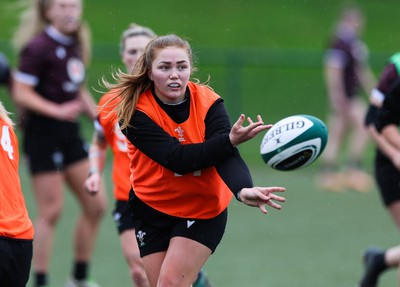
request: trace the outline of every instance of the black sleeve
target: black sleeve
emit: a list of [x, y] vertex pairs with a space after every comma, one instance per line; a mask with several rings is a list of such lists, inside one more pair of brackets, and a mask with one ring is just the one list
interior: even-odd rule
[[[253, 187], [253, 183], [251, 174], [246, 164], [240, 155], [239, 150], [235, 149], [233, 155], [227, 158], [215, 166], [218, 173], [225, 183], [230, 189], [235, 196], [236, 199], [241, 200], [237, 197], [237, 193], [243, 188]], [[231, 128], [229, 116], [222, 103], [218, 103], [211, 108], [207, 116], [206, 121], [207, 131], [211, 134], [205, 137], [212, 136], [221, 132], [229, 133]], [[224, 120], [217, 121], [216, 119], [223, 116]]]
[[253, 187], [253, 183], [250, 171], [249, 171], [248, 167], [237, 150], [236, 153], [231, 157], [218, 164], [217, 164], [216, 168], [218, 173], [225, 183], [230, 189], [234, 195], [236, 199], [240, 201], [240, 200], [237, 196], [238, 192], [243, 188], [248, 188]]
[[386, 94], [384, 99], [383, 104], [379, 111], [375, 125], [379, 132], [386, 126], [392, 124], [399, 125], [400, 121], [400, 78], [393, 85], [393, 86], [390, 90], [390, 92]]
[[10, 72], [10, 68], [7, 60], [3, 53], [0, 52], [0, 85], [9, 85], [10, 83], [10, 78], [11, 74]]
[[205, 118], [206, 134], [205, 136], [206, 140], [211, 138], [214, 136], [222, 134], [229, 134], [231, 129], [231, 125], [229, 116], [226, 110], [222, 99], [218, 99], [210, 108]]
[[123, 130], [129, 141], [145, 154], [155, 161], [176, 173], [183, 174], [210, 167], [215, 166], [218, 173], [225, 183], [230, 189], [237, 199], [237, 194], [242, 188], [254, 186], [249, 169], [240, 155], [238, 149], [233, 147], [229, 139], [229, 134], [231, 127], [230, 120], [222, 100], [218, 100], [208, 111], [205, 121], [206, 127], [206, 139], [204, 143], [183, 145], [174, 137], [172, 137], [146, 115], [142, 112], [136, 111], [130, 123], [133, 126]]
[[374, 105], [370, 104], [367, 111], [364, 123], [365, 127], [367, 127], [375, 123], [376, 120], [378, 115], [379, 109], [379, 108]]
[[172, 137], [159, 126], [155, 123], [145, 114], [136, 110], [130, 122], [132, 127], [122, 130], [129, 141], [145, 154], [158, 163], [167, 168], [179, 174], [184, 174], [213, 166], [215, 166], [234, 154], [237, 150], [232, 145], [229, 139], [230, 123], [222, 102], [216, 102], [207, 114], [206, 123], [206, 139], [203, 143], [182, 145], [177, 138]]

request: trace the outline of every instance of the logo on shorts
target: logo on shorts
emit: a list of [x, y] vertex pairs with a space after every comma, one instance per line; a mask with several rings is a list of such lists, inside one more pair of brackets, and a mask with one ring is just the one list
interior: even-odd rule
[[113, 214], [113, 218], [115, 222], [118, 227], [122, 225], [122, 224], [120, 220], [122, 216], [122, 214], [118, 212], [116, 212]]
[[190, 228], [195, 222], [196, 221], [187, 220], [187, 228]]
[[138, 231], [136, 236], [139, 242], [139, 247], [143, 247], [145, 245], [144, 241], [144, 237], [146, 234], [146, 233], [140, 230]]
[[64, 160], [64, 156], [62, 152], [58, 151], [57, 151], [52, 154], [52, 159], [55, 166], [57, 170], [61, 170], [63, 168]]

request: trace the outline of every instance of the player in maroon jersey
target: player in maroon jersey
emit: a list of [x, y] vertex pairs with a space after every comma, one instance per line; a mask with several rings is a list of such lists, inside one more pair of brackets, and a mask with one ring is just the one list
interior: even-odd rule
[[[378, 85], [372, 90], [370, 98], [370, 106], [367, 114], [365, 123], [376, 145], [375, 166], [375, 177], [379, 190], [383, 204], [391, 216], [396, 226], [400, 229], [400, 147], [398, 143], [398, 139], [400, 135], [397, 130], [400, 119], [399, 113], [400, 109], [400, 53], [397, 53], [392, 56], [382, 72]], [[377, 286], [379, 276], [386, 270], [390, 268], [398, 268], [400, 261], [400, 246], [395, 246], [385, 250], [375, 247], [371, 247], [366, 250], [363, 255], [365, 270], [359, 284], [360, 287], [372, 287]]]
[[[330, 112], [328, 117], [329, 141], [322, 157], [323, 173], [319, 175], [318, 183], [321, 188], [333, 191], [341, 191], [347, 188], [362, 192], [368, 192], [373, 184], [369, 175], [362, 169], [362, 156], [368, 140], [368, 135], [363, 125], [364, 116], [366, 111], [366, 104], [359, 94], [362, 87], [368, 96], [375, 82], [374, 77], [368, 65], [368, 55], [366, 45], [359, 39], [364, 25], [364, 17], [359, 9], [352, 7], [344, 10], [338, 23], [335, 32], [325, 56], [325, 76], [330, 106]], [[340, 170], [340, 162], [342, 158], [338, 151], [348, 149], [343, 146], [347, 134], [350, 138], [348, 153], [343, 157], [347, 161], [344, 170]]]
[[66, 286], [99, 286], [88, 280], [89, 266], [100, 222], [106, 206], [105, 192], [100, 192], [93, 196], [84, 191], [83, 184], [89, 170], [89, 163], [87, 151], [79, 130], [78, 117], [83, 113], [93, 120], [95, 116], [95, 103], [85, 85], [85, 64], [89, 61], [87, 28], [81, 20], [82, 8], [82, 0], [47, 0], [43, 1], [34, 1], [25, 13], [15, 36], [15, 44], [20, 53], [19, 66], [15, 76], [14, 98], [17, 104], [26, 110], [23, 132], [24, 134], [23, 145], [30, 171], [33, 190], [37, 205], [37, 216], [35, 222], [35, 229], [33, 267], [35, 274], [35, 286], [43, 286], [48, 284], [47, 279], [55, 228], [62, 211], [64, 200], [64, 181], [79, 202], [80, 212], [75, 229], [74, 264], [73, 278]]

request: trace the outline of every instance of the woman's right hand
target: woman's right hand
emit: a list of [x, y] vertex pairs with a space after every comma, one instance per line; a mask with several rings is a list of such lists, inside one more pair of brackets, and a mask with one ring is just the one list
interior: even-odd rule
[[82, 103], [78, 100], [75, 100], [61, 104], [59, 104], [57, 108], [58, 110], [55, 114], [54, 116], [59, 120], [65, 121], [76, 122], [79, 116], [82, 112], [83, 110]]
[[85, 180], [84, 185], [85, 190], [90, 194], [94, 195], [98, 193], [100, 191], [101, 181], [101, 175], [97, 172], [93, 172], [95, 173], [90, 174], [88, 178]]
[[265, 125], [260, 115], [257, 116], [257, 121], [253, 122], [250, 117], [246, 117], [249, 124], [248, 126], [244, 127], [243, 124], [245, 120], [245, 115], [241, 114], [239, 118], [236, 122], [232, 127], [229, 136], [232, 145], [236, 147], [242, 143], [247, 141], [255, 137], [259, 133], [272, 127], [272, 124]]
[[282, 206], [278, 204], [274, 201], [282, 202], [286, 202], [286, 199], [273, 193], [278, 192], [284, 192], [286, 189], [283, 187], [253, 187], [251, 188], [244, 188], [240, 191], [238, 196], [243, 203], [250, 206], [255, 207], [259, 207], [263, 214], [267, 214], [268, 212], [264, 205], [268, 205], [274, 208], [280, 210]]

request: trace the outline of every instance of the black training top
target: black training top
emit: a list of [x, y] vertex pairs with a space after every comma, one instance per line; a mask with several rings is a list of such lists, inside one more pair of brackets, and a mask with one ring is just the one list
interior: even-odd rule
[[[239, 153], [238, 149], [234, 148], [229, 139], [229, 135], [231, 127], [230, 120], [226, 110], [222, 99], [218, 99], [210, 108], [205, 119], [205, 142], [197, 144], [181, 144], [177, 138], [172, 137], [153, 121], [143, 112], [136, 110], [130, 121], [131, 126], [123, 130], [128, 140], [147, 156], [161, 165], [179, 174], [183, 174], [213, 166], [215, 166], [219, 174], [224, 181], [235, 195], [244, 187], [252, 187], [253, 184], [249, 169]], [[153, 94], [157, 102], [168, 115], [172, 119], [179, 124], [183, 122], [189, 117], [190, 103], [190, 93], [187, 89], [186, 99], [183, 103], [176, 105], [167, 105], [162, 102]]]
[[396, 67], [393, 63], [389, 63], [385, 68], [383, 72], [378, 85], [377, 88], [381, 93], [385, 95], [382, 108], [379, 111], [377, 119], [375, 124], [379, 132], [386, 126], [392, 124], [399, 125], [400, 121], [400, 79]]

